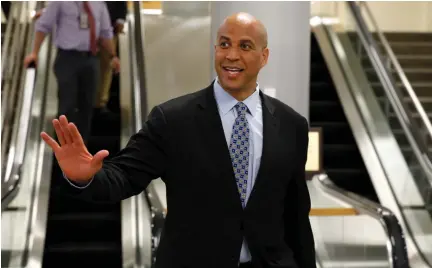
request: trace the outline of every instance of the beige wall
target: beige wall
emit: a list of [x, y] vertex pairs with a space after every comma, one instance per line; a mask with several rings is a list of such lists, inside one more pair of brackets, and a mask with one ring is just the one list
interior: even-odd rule
[[[379, 28], [383, 31], [404, 31], [427, 32], [432, 32], [432, 1], [422, 2], [414, 1], [396, 2], [392, 1], [390, 2], [369, 2], [367, 3], [378, 24]], [[323, 15], [333, 17], [338, 17], [343, 25], [349, 29], [351, 26], [351, 18], [347, 10], [347, 4], [344, 2], [335, 2], [333, 1], [325, 2], [311, 1], [311, 15]]]

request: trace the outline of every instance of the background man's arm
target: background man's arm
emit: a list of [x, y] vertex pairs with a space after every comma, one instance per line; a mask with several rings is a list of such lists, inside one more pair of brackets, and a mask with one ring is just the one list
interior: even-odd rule
[[36, 22], [35, 27], [35, 33], [34, 44], [32, 52], [36, 55], [38, 55], [41, 46], [47, 34], [51, 33], [53, 28], [57, 21], [58, 15], [60, 8], [61, 2], [49, 2], [46, 8], [42, 10], [39, 17]]

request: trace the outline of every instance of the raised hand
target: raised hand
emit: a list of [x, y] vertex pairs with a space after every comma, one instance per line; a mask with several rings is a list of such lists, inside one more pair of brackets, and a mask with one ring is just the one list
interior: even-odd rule
[[60, 167], [67, 178], [77, 183], [86, 183], [102, 168], [103, 159], [109, 155], [108, 150], [102, 150], [93, 156], [89, 153], [77, 128], [74, 123], [69, 123], [66, 117], [63, 115], [58, 119], [53, 119], [53, 125], [59, 141], [60, 145], [51, 137], [47, 133], [43, 132], [41, 134], [42, 139], [51, 147], [54, 152]]

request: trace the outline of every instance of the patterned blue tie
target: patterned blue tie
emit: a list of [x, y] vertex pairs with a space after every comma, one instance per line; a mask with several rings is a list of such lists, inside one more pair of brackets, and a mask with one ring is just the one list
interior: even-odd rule
[[245, 207], [246, 196], [247, 188], [248, 172], [249, 162], [249, 134], [250, 132], [248, 122], [246, 118], [246, 113], [248, 109], [244, 103], [240, 102], [235, 105], [238, 115], [233, 126], [230, 144], [229, 148], [235, 177], [238, 188], [240, 194], [241, 200], [243, 207]]

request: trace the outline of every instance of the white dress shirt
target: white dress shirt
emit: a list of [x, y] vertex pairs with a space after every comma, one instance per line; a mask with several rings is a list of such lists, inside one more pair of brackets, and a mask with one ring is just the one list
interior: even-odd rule
[[[257, 85], [254, 93], [242, 102], [248, 107], [249, 112], [246, 115], [251, 135], [250, 134], [249, 163], [249, 167], [246, 198], [246, 204], [247, 202], [256, 179], [260, 164], [262, 154], [263, 140], [263, 130], [262, 107], [261, 99], [259, 93], [259, 86]], [[237, 117], [237, 112], [234, 106], [239, 102], [221, 87], [217, 77], [214, 83], [214, 93], [228, 146], [229, 147], [232, 131], [235, 120]], [[251, 256], [245, 240], [244, 239], [240, 255], [240, 263], [251, 261]]]

